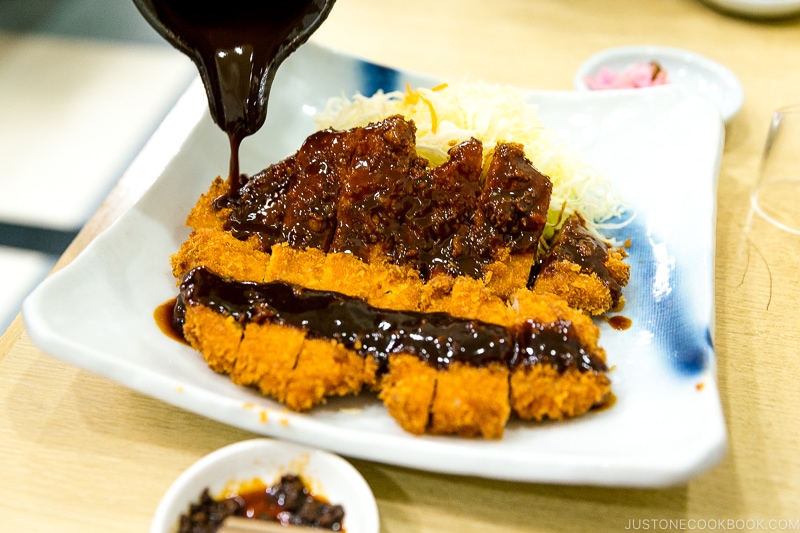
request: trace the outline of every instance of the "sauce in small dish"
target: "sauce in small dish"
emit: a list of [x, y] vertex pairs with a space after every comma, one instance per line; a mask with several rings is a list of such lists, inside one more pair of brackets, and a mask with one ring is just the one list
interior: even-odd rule
[[224, 447], [209, 454], [197, 461], [175, 480], [164, 495], [155, 513], [149, 533], [175, 533], [182, 516], [186, 514], [206, 489], [209, 495], [217, 501], [239, 493], [242, 487], [252, 486], [255, 480], [267, 487], [274, 487], [283, 480], [296, 476], [302, 479], [303, 485], [318, 499], [342, 507], [344, 515], [341, 530], [351, 533], [379, 533], [379, 519], [376, 501], [370, 487], [355, 468], [339, 456], [320, 450], [301, 445], [270, 439], [259, 438], [243, 441]]

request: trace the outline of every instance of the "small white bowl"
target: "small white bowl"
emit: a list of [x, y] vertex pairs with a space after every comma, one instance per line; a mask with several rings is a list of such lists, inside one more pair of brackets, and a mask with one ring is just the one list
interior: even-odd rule
[[796, 0], [702, 0], [706, 3], [728, 13], [749, 18], [760, 19], [781, 18], [794, 16], [800, 14], [800, 1]]
[[269, 485], [279, 480], [282, 475], [292, 473], [301, 476], [315, 495], [322, 496], [333, 504], [340, 504], [344, 509], [344, 528], [349, 533], [379, 533], [379, 518], [377, 505], [371, 489], [359, 472], [349, 463], [337, 455], [308, 447], [270, 439], [252, 439], [227, 446], [209, 454], [192, 465], [172, 484], [163, 497], [157, 509], [151, 524], [150, 533], [175, 533], [181, 514], [186, 513], [192, 503], [197, 502], [204, 488], [208, 488], [212, 496], [257, 478]]
[[[715, 104], [719, 109], [723, 119], [727, 123], [737, 114], [744, 102], [744, 92], [740, 80], [728, 68], [706, 57], [687, 50], [657, 46], [623, 46], [604, 50], [592, 56], [580, 66], [574, 78], [574, 85], [577, 90], [590, 90], [585, 81], [587, 77], [597, 75], [602, 68], [606, 67], [614, 71], [621, 72], [638, 63], [656, 61], [667, 73], [669, 83], [680, 85], [695, 94]], [[648, 90], [649, 88], [619, 90]]]

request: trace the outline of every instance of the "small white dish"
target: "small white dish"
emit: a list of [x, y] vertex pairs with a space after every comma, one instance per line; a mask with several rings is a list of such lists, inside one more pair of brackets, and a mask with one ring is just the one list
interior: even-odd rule
[[379, 518], [377, 505], [369, 485], [355, 468], [339, 456], [313, 448], [271, 439], [252, 439], [227, 446], [208, 454], [189, 467], [169, 488], [161, 500], [151, 524], [150, 533], [175, 533], [182, 513], [186, 513], [192, 503], [198, 501], [203, 489], [208, 488], [212, 496], [254, 479], [259, 479], [269, 486], [280, 479], [282, 475], [291, 473], [300, 475], [315, 494], [326, 498], [330, 503], [342, 505], [345, 514], [344, 521], [345, 530], [349, 533], [379, 533]]
[[626, 46], [607, 49], [592, 56], [580, 66], [574, 78], [574, 85], [577, 90], [590, 90], [585, 78], [597, 75], [604, 66], [619, 73], [638, 63], [656, 61], [667, 73], [670, 84], [681, 85], [691, 92], [715, 104], [720, 110], [723, 120], [727, 123], [737, 114], [744, 102], [744, 90], [737, 76], [725, 66], [706, 57], [687, 50], [657, 46]]
[[800, 14], [800, 1], [796, 0], [702, 0], [707, 4], [731, 14], [751, 18], [780, 18], [794, 16]]

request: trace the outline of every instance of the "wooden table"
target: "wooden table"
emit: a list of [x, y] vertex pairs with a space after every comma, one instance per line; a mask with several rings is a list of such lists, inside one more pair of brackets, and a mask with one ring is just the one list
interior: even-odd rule
[[[384, 64], [454, 79], [477, 78], [534, 88], [570, 90], [574, 72], [583, 60], [603, 47], [632, 44], [654, 44], [689, 48], [729, 66], [741, 79], [747, 96], [743, 109], [729, 125], [719, 181], [716, 263], [716, 343], [720, 389], [730, 437], [730, 451], [719, 465], [686, 484], [656, 491], [514, 483], [434, 474], [354, 460], [378, 498], [383, 532], [616, 531], [645, 524], [656, 530], [665, 525], [651, 520], [761, 520], [764, 528], [800, 529], [800, 429], [796, 413], [800, 400], [800, 328], [799, 237], [778, 231], [753, 214], [749, 201], [772, 109], [800, 100], [800, 21], [758, 22], [728, 17], [694, 0], [609, 1], [583, 0], [340, 0], [314, 40]], [[88, 532], [145, 531], [162, 493], [182, 470], [207, 452], [252, 435], [172, 407], [50, 357], [32, 346], [19, 317], [0, 339], [0, 530], [12, 532]], [[64, 255], [58, 266], [63, 266], [140, 195], [147, 184], [123, 179]]]

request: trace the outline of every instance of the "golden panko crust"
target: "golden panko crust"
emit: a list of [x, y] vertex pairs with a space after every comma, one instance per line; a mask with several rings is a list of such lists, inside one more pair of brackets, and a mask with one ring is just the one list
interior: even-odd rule
[[[562, 419], [583, 414], [608, 399], [612, 386], [604, 371], [560, 370], [547, 364], [509, 366], [498, 362], [479, 366], [456, 362], [440, 369], [408, 353], [390, 355], [384, 373], [379, 375], [377, 361], [347, 348], [335, 340], [311, 338], [301, 329], [267, 322], [242, 324], [201, 305], [186, 305], [184, 335], [191, 346], [200, 352], [211, 370], [227, 375], [238, 385], [251, 387], [297, 411], [307, 411], [330, 397], [357, 394], [364, 388], [375, 391], [399, 426], [413, 434], [427, 433], [500, 439], [511, 416], [527, 420]], [[589, 276], [577, 275], [570, 268], [558, 282], [570, 286], [567, 296], [553, 286], [534, 292], [525, 288], [532, 256], [514, 256], [486, 267], [484, 279], [438, 275], [424, 282], [415, 270], [376, 259], [368, 263], [346, 253], [325, 253], [316, 249], [295, 249], [283, 244], [273, 245], [269, 253], [262, 251], [256, 238], [241, 242], [223, 229], [225, 213], [212, 205], [213, 200], [224, 193], [228, 184], [218, 178], [200, 199], [186, 221], [194, 230], [171, 260], [173, 273], [178, 280], [198, 265], [229, 279], [260, 282], [282, 281], [313, 289], [333, 291], [360, 298], [372, 306], [395, 310], [448, 313], [455, 317], [473, 319], [508, 327], [532, 320], [545, 324], [568, 320], [583, 345], [605, 362], [605, 352], [598, 346], [599, 330], [589, 315], [570, 306], [575, 298], [594, 302], [600, 292]], [[613, 262], [622, 261], [621, 254], [609, 254]]]

